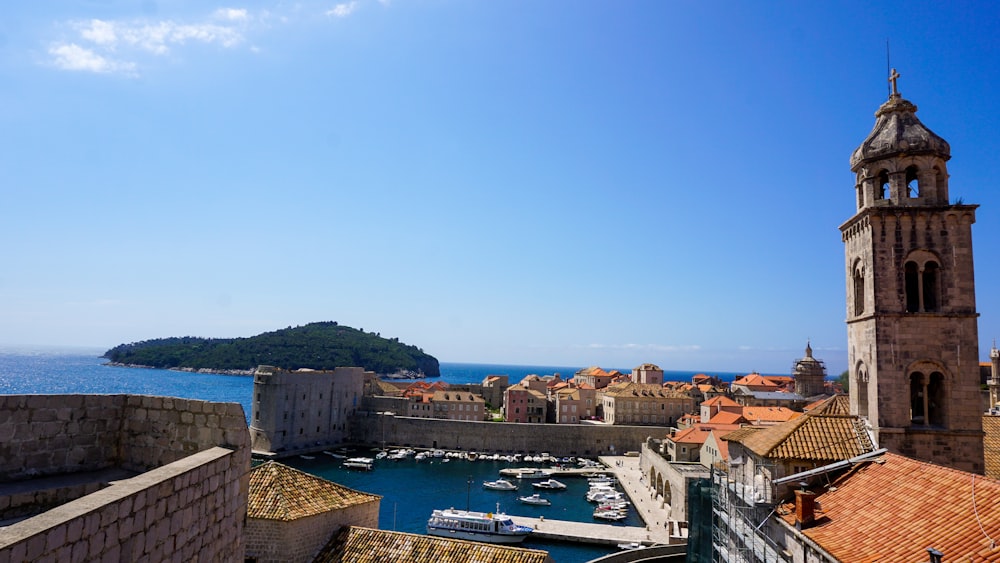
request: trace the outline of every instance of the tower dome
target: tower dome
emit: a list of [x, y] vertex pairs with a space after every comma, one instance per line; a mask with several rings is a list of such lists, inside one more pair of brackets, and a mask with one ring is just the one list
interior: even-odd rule
[[900, 75], [893, 69], [890, 79], [892, 92], [888, 100], [878, 108], [874, 128], [850, 157], [851, 170], [856, 174], [857, 207], [859, 211], [868, 207], [889, 205], [904, 206], [948, 205], [948, 192], [946, 163], [950, 158], [950, 145], [924, 125], [916, 116], [917, 106], [902, 97], [895, 84]]
[[855, 171], [863, 164], [895, 156], [909, 155], [932, 154], [946, 161], [950, 159], [950, 146], [947, 142], [924, 125], [916, 116], [917, 106], [901, 97], [898, 93], [894, 93], [878, 110], [875, 115], [877, 119], [872, 131], [851, 156], [851, 168]]

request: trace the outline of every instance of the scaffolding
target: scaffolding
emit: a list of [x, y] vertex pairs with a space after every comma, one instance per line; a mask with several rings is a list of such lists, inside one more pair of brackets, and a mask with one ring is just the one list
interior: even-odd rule
[[712, 469], [712, 562], [717, 563], [788, 563], [792, 558], [785, 549], [773, 540], [770, 533], [771, 519], [778, 505], [775, 486], [771, 479], [775, 467], [767, 460], [756, 459], [756, 463], [742, 463], [736, 459], [730, 464], [728, 470]]

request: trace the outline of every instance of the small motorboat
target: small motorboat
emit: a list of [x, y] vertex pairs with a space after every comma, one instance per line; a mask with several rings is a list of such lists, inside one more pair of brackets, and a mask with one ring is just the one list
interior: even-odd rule
[[547, 506], [552, 504], [549, 500], [542, 497], [538, 493], [522, 497], [518, 497], [519, 501], [526, 504], [539, 505]]
[[487, 481], [483, 483], [483, 488], [491, 490], [508, 491], [517, 490], [517, 485], [505, 479], [499, 479], [495, 481]]
[[618, 521], [623, 520], [628, 516], [624, 511], [614, 510], [597, 510], [593, 512], [593, 517], [599, 519], [613, 521]]
[[302, 454], [298, 456], [304, 460], [314, 460], [315, 458], [316, 457], [308, 455]]
[[630, 550], [639, 549], [644, 547], [642, 543], [636, 542], [630, 542], [624, 543], [617, 544], [618, 549], [623, 550]]
[[554, 479], [548, 479], [546, 480], [532, 483], [532, 486], [540, 489], [559, 490], [566, 489], [566, 485]]

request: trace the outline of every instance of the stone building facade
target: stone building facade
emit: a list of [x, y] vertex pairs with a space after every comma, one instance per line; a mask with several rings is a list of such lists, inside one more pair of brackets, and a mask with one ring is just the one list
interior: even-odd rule
[[917, 107], [899, 95], [894, 79], [891, 97], [877, 111], [874, 129], [851, 156], [851, 168], [855, 175], [856, 214], [840, 227], [845, 248], [851, 412], [865, 416], [875, 429], [879, 444], [896, 453], [977, 473], [983, 473], [983, 436], [980, 406], [978, 333], [971, 233], [977, 205], [950, 202], [947, 165], [951, 153], [948, 143], [924, 126], [915, 115]]
[[604, 421], [609, 424], [643, 424], [671, 426], [684, 414], [697, 412], [696, 400], [686, 393], [667, 389], [658, 384], [620, 383], [607, 386], [600, 395], [600, 399]]
[[285, 453], [319, 448], [348, 441], [348, 420], [360, 407], [366, 387], [376, 375], [357, 367], [339, 367], [333, 370], [320, 371], [304, 369], [290, 371], [270, 366], [259, 366], [254, 374], [254, 386], [250, 429], [253, 451], [265, 453]]
[[807, 342], [804, 357], [796, 361], [793, 366], [792, 372], [792, 376], [794, 380], [794, 389], [796, 394], [804, 398], [808, 398], [823, 394], [825, 390], [825, 379], [827, 374], [825, 364], [820, 360], [813, 357], [811, 345]]
[[243, 561], [243, 524], [246, 515], [250, 450], [245, 416], [240, 405], [161, 397], [126, 395], [0, 395], [0, 506], [4, 507], [0, 519], [21, 519], [0, 529], [0, 561], [147, 561], [176, 560]]

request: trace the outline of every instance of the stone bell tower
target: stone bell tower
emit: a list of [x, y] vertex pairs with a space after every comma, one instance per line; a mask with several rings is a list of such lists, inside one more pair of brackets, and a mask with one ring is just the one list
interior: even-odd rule
[[983, 437], [978, 352], [978, 334], [971, 231], [977, 205], [949, 202], [947, 162], [950, 158], [950, 145], [921, 123], [916, 116], [917, 107], [899, 95], [896, 84], [899, 74], [891, 71], [892, 94], [878, 110], [873, 130], [850, 157], [851, 170], [855, 173], [856, 214], [840, 227], [846, 258], [848, 349], [851, 412], [867, 417], [876, 434], [880, 446], [906, 456], [977, 473], [984, 472]]

